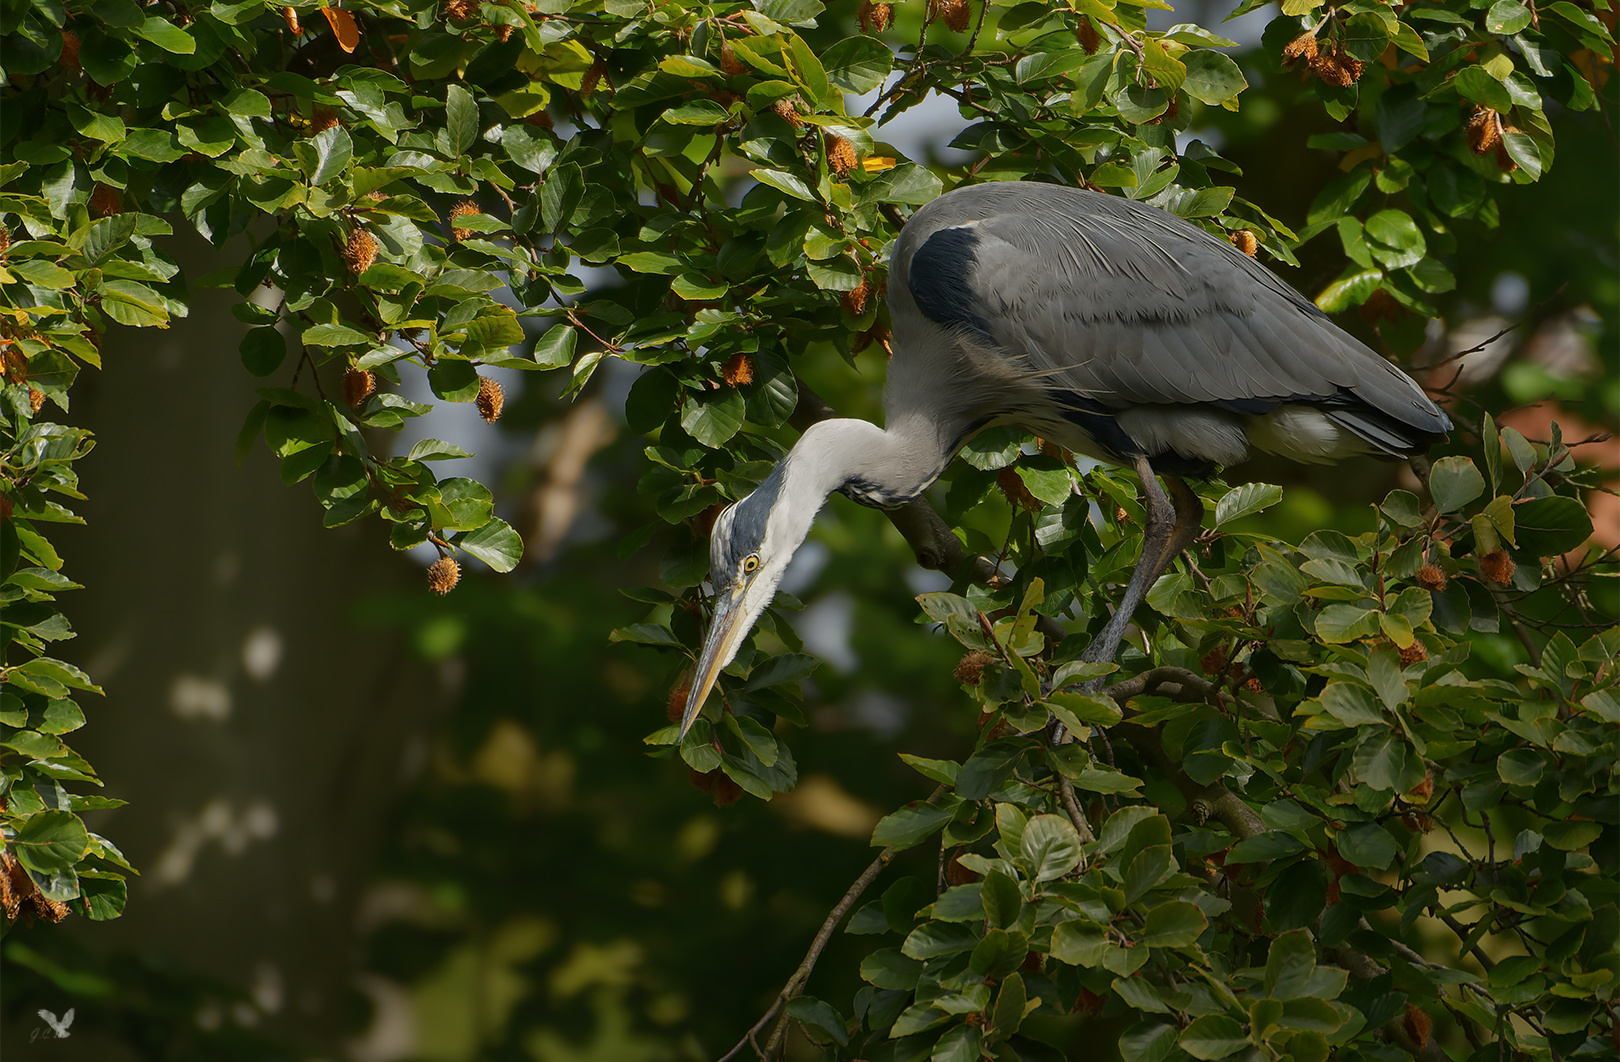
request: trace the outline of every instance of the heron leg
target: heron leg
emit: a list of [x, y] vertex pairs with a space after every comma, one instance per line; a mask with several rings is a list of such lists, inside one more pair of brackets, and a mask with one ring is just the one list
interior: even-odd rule
[[[1155, 582], [1173, 560], [1198, 534], [1203, 518], [1202, 502], [1181, 479], [1173, 476], [1164, 476], [1169, 495], [1162, 489], [1146, 455], [1135, 458], [1135, 468], [1141, 481], [1146, 511], [1144, 545], [1137, 565], [1117, 609], [1109, 622], [1082, 655], [1082, 661], [1097, 662], [1113, 660], [1136, 611]], [[1096, 678], [1082, 688], [1089, 690], [1100, 687], [1103, 681]]]

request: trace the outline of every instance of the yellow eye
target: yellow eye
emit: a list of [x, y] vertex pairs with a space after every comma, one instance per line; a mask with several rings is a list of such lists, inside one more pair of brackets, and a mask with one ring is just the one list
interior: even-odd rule
[[758, 569], [760, 565], [759, 557], [756, 553], [745, 558], [742, 564], [742, 570], [746, 573], [751, 573]]

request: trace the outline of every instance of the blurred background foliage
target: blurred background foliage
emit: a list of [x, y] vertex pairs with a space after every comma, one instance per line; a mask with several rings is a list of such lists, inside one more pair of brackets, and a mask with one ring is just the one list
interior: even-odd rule
[[[920, 570], [902, 537], [876, 512], [835, 502], [820, 521], [786, 588], [804, 601], [780, 636], [824, 661], [803, 688], [806, 728], [790, 732], [798, 784], [766, 803], [645, 748], [662, 723], [686, 658], [613, 639], [648, 617], [641, 587], [689, 587], [701, 575], [702, 526], [661, 526], [658, 495], [639, 489], [652, 430], [666, 446], [679, 436], [661, 409], [650, 427], [624, 415], [637, 365], [684, 357], [677, 392], [701, 396], [738, 351], [683, 346], [692, 315], [663, 301], [670, 280], [647, 258], [613, 273], [596, 268], [653, 240], [636, 225], [681, 210], [699, 159], [672, 162], [677, 188], [657, 188], [658, 171], [598, 165], [567, 202], [502, 203], [514, 185], [456, 162], [458, 145], [512, 174], [520, 156], [458, 141], [445, 84], [530, 131], [534, 142], [640, 142], [615, 94], [661, 55], [684, 54], [698, 25], [743, 24], [739, 6], [8, 4], [4, 132], [8, 219], [41, 243], [73, 227], [143, 209], [117, 254], [133, 264], [86, 279], [88, 264], [65, 260], [81, 286], [54, 288], [65, 366], [16, 315], [55, 274], [27, 266], [8, 283], [7, 347], [33, 355], [32, 378], [6, 363], [13, 443], [39, 394], [101, 441], [79, 466], [86, 524], [52, 533], [67, 568], [89, 591], [67, 600], [78, 640], [59, 651], [107, 689], [73, 747], [130, 806], [84, 810], [95, 833], [115, 839], [141, 875], [122, 919], [17, 925], [3, 941], [6, 1050], [61, 1058], [704, 1059], [721, 1053], [765, 1011], [833, 903], [870, 858], [873, 825], [930, 787], [895, 754], [961, 761], [981, 738], [978, 712], [952, 672], [962, 648], [920, 624], [914, 597], [945, 579]], [[1620, 178], [1611, 51], [1583, 46], [1613, 11], [1565, 2], [1542, 18], [1573, 65], [1550, 74], [1540, 179], [1493, 186], [1484, 219], [1413, 210], [1456, 287], [1375, 298], [1373, 287], [1351, 291], [1341, 321], [1451, 392], [1460, 453], [1487, 410], [1529, 439], [1610, 432], [1619, 418]], [[1224, 229], [1251, 227], [1271, 265], [1315, 297], [1345, 277], [1349, 248], [1328, 227], [1311, 231], [1323, 190], [1361, 166], [1375, 111], [1279, 61], [1320, 5], [1256, 10], [1232, 52], [1248, 85], [1234, 108], [1132, 96], [1118, 83], [1099, 111], [1071, 113], [1042, 133], [1071, 156], [1044, 157], [1007, 137], [952, 148], [984, 104], [899, 92], [883, 126], [849, 122], [860, 158], [931, 164], [908, 177], [918, 200], [971, 174], [1050, 174], [1069, 180], [1156, 149], [1212, 144], [1241, 173], [1186, 167], [1190, 191], [1234, 184], [1237, 207], [1195, 214]], [[282, 82], [294, 109], [277, 112], [267, 149], [301, 170], [305, 199], [275, 204], [292, 257], [256, 255], [271, 231], [199, 174], [209, 158], [243, 159], [245, 138], [227, 156], [204, 93], [158, 116], [188, 74], [233, 68], [237, 36], [258, 43], [251, 78], [282, 69], [317, 78], [380, 52], [415, 65], [411, 93], [333, 98]], [[753, 275], [774, 274], [749, 323], [790, 317], [790, 339], [768, 337], [759, 363], [790, 354], [792, 372], [841, 414], [877, 417], [883, 369], [879, 304], [846, 302], [866, 273], [797, 269], [798, 249]], [[298, 323], [335, 407], [356, 370], [387, 390], [436, 406], [427, 434], [479, 454], [440, 465], [492, 488], [493, 512], [447, 504], [406, 446], [369, 439], [352, 450], [285, 391], [266, 398], [242, 370], [289, 385], [301, 356], [264, 338], [282, 307], [241, 308], [271, 267], [304, 316]], [[865, 34], [910, 56], [927, 20], [940, 67], [923, 72], [950, 92], [996, 70], [964, 70], [950, 63], [972, 37], [983, 52], [1007, 9], [758, 4], [753, 13], [790, 23], [814, 55]], [[1284, 485], [1283, 498], [1252, 526], [1296, 542], [1325, 527], [1359, 534], [1403, 470], [1367, 461], [1326, 470], [1257, 462], [1233, 471]], [[705, 178], [736, 223], [826, 197], [875, 259], [897, 219], [871, 203], [833, 200], [830, 140], [779, 163], [789, 190], [750, 188], [740, 154]], [[701, 98], [768, 125], [778, 148], [799, 143], [798, 121], [845, 112], [843, 93], [715, 84], [644, 97], [664, 108]], [[527, 248], [510, 316], [501, 295], [453, 284], [388, 318], [402, 278], [382, 271], [357, 284], [355, 231], [376, 232], [370, 254], [440, 279], [457, 268], [491, 271], [513, 260], [474, 243]], [[381, 156], [333, 161], [340, 127], [376, 139], [407, 105], [449, 136], [442, 147], [394, 164], [423, 173], [369, 177]], [[1221, 6], [1051, 9], [1062, 20], [1088, 19], [1111, 55], [1130, 50], [1110, 27], [1223, 31]], [[422, 586], [427, 534], [508, 568], [515, 557], [495, 521], [526, 542], [524, 563], [509, 575], [468, 574], [448, 597]], [[730, 442], [699, 471], [737, 492], [791, 436], [780, 414]], [[842, 1009], [859, 990], [870, 937], [836, 934], [811, 984]], [[93, 123], [107, 85], [136, 91], [114, 101], [174, 142], [141, 142], [121, 167], [92, 144], [117, 145], [124, 131]], [[1132, 1020], [1079, 1014], [1041, 1028], [1041, 1039], [1094, 1054]], [[1461, 150], [1470, 98], [1445, 97], [1438, 163], [1502, 171]], [[624, 245], [562, 252], [565, 208], [597, 211]], [[424, 328], [438, 376], [410, 370], [389, 379], [410, 345], [379, 344], [378, 324]], [[1472, 633], [1476, 656], [1507, 676], [1525, 660], [1508, 631]], [[1013, 519], [1013, 505], [992, 492], [971, 515], [954, 513], [993, 546]], [[1612, 492], [1586, 495], [1599, 549], [1620, 546], [1620, 509]], [[1575, 457], [1612, 491], [1620, 456], [1611, 438], [1576, 447]], [[374, 461], [358, 494], [354, 472], [282, 490], [337, 454]], [[497, 426], [473, 415], [472, 363], [506, 393]], [[244, 415], [288, 421], [234, 468]], [[552, 60], [512, 85], [499, 61], [513, 40]], [[444, 321], [460, 304], [477, 304], [491, 337], [483, 344]], [[379, 510], [415, 554], [389, 556], [373, 521], [339, 522]], [[76, 1012], [69, 1040], [40, 1039], [39, 1010]], [[940, 854], [927, 847], [902, 855], [898, 872], [932, 878]], [[764, 74], [727, 70], [717, 36], [692, 46], [704, 63], [753, 82]], [[1502, 6], [1432, 5], [1482, 26]], [[1092, 155], [1065, 133], [1133, 136]], [[695, 643], [699, 616], [670, 608], [672, 632]], [[348, 403], [382, 428], [403, 405]], [[1036, 73], [1064, 91], [1084, 59]], [[1592, 589], [1599, 614], [1615, 613], [1612, 583]], [[888, 170], [864, 166], [849, 182], [869, 190]], [[78, 866], [110, 873], [85, 841]], [[497, 111], [485, 93], [531, 93]], [[431, 234], [413, 246], [394, 218]], [[616, 340], [627, 360], [593, 356]]]

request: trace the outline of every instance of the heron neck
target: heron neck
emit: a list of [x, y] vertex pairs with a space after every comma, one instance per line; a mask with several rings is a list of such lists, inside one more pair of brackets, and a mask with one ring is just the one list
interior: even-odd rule
[[941, 473], [951, 457], [950, 442], [942, 438], [934, 426], [919, 418], [901, 418], [886, 429], [859, 419], [832, 419], [816, 423], [806, 430], [787, 458], [785, 472], [790, 485], [824, 497], [839, 490], [862, 504], [885, 509], [898, 508], [921, 494]]

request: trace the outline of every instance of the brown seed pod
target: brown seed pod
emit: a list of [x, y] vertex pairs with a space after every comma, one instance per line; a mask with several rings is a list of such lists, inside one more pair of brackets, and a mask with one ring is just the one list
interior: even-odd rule
[[486, 377], [480, 377], [479, 391], [475, 403], [478, 412], [487, 423], [493, 423], [499, 419], [504, 409], [504, 390], [498, 382]]
[[980, 880], [980, 875], [962, 864], [960, 860], [960, 854], [952, 856], [946, 867], [946, 878], [948, 883], [952, 885], [962, 885], [974, 883]]
[[3, 261], [7, 255], [12, 241], [9, 228], [0, 226], [0, 261]]
[[691, 675], [687, 674], [671, 689], [666, 702], [666, 715], [671, 722], [678, 722], [683, 718], [687, 699], [691, 689]]
[[1407, 667], [1427, 659], [1428, 653], [1426, 647], [1422, 641], [1414, 639], [1411, 645], [1399, 650], [1399, 657], [1402, 668]]
[[[606, 67], [599, 59], [589, 68], [583, 76], [580, 91], [581, 96], [587, 98], [592, 95], [598, 86], [606, 78]], [[611, 81], [607, 87], [612, 88]]]
[[1404, 1030], [1420, 1050], [1427, 1047], [1434, 1023], [1423, 1009], [1407, 1003], [1402, 1025]]
[[1496, 142], [1494, 149], [1496, 163], [1499, 169], [1506, 173], [1512, 173], [1519, 168], [1517, 163], [1508, 152], [1505, 140]]
[[8, 340], [0, 351], [0, 375], [13, 384], [21, 384], [27, 380], [29, 360], [24, 352]]
[[1030, 491], [1014, 467], [1009, 465], [999, 470], [997, 477], [997, 487], [1010, 503], [1030, 511], [1038, 511], [1041, 507], [1041, 503]]
[[1467, 124], [1467, 136], [1470, 149], [1477, 155], [1484, 155], [1495, 147], [1500, 142], [1503, 129], [1500, 113], [1490, 108], [1476, 105]]
[[46, 397], [44, 393], [36, 388], [30, 387], [28, 391], [29, 403], [31, 414], [38, 414], [42, 408]]
[[1413, 801], [1421, 803], [1427, 801], [1432, 797], [1434, 789], [1434, 776], [1432, 771], [1427, 771], [1423, 781], [1414, 786], [1407, 794]]
[[459, 582], [460, 570], [458, 563], [452, 557], [444, 556], [435, 561], [427, 570], [427, 579], [429, 590], [440, 595], [448, 594]]
[[290, 6], [284, 6], [282, 9], [282, 16], [290, 32], [295, 36], [301, 35], [302, 31], [299, 15], [296, 9]]
[[1242, 688], [1247, 692], [1255, 694], [1259, 694], [1264, 692], [1264, 688], [1260, 681], [1257, 677], [1251, 676], [1242, 683]]
[[79, 56], [80, 40], [76, 32], [68, 28], [62, 32], [62, 48], [59, 60], [62, 67], [71, 73], [78, 73], [81, 69], [81, 64]]
[[117, 215], [124, 212], [122, 191], [111, 186], [98, 182], [95, 187], [89, 200], [89, 209], [92, 214], [99, 217]]
[[1217, 678], [1225, 669], [1228, 662], [1227, 648], [1223, 645], [1215, 647], [1201, 659], [1200, 665], [1205, 675]]
[[358, 368], [351, 368], [345, 373], [344, 384], [344, 401], [352, 408], [358, 408], [375, 390], [375, 376], [370, 371]]
[[744, 352], [736, 352], [726, 363], [722, 369], [722, 377], [728, 386], [735, 388], [751, 383], [754, 379], [752, 358]]
[[1416, 582], [1425, 589], [1432, 591], [1443, 591], [1448, 583], [1448, 579], [1444, 571], [1434, 564], [1425, 564], [1418, 569], [1415, 575]]
[[1149, 120], [1145, 124], [1159, 124], [1163, 122], [1174, 122], [1179, 116], [1179, 95], [1172, 95], [1167, 105], [1166, 110], [1159, 115]]
[[747, 68], [737, 57], [734, 49], [730, 42], [722, 38], [720, 53], [720, 67], [729, 76], [737, 76], [745, 73]]
[[979, 682], [986, 667], [992, 662], [993, 658], [987, 653], [980, 651], [972, 651], [962, 657], [953, 670], [953, 677], [960, 683], [970, 686], [976, 686]]
[[1479, 562], [1481, 574], [1487, 579], [1501, 585], [1507, 585], [1511, 583], [1515, 570], [1515, 564], [1506, 551], [1498, 549], [1481, 556]]
[[873, 3], [869, 0], [862, 0], [857, 13], [858, 23], [863, 31], [885, 31], [893, 24], [893, 5], [888, 3]]
[[543, 108], [524, 117], [523, 121], [526, 125], [548, 129], [553, 128], [554, 122], [548, 110]]
[[374, 264], [378, 255], [379, 246], [377, 240], [364, 228], [356, 226], [350, 233], [341, 256], [351, 274], [358, 276], [362, 274]]
[[1318, 45], [1315, 33], [1307, 32], [1289, 42], [1282, 50], [1282, 60], [1284, 65], [1292, 65], [1302, 59], [1308, 63], [1315, 59], [1318, 53]]
[[943, 21], [951, 31], [960, 33], [966, 31], [971, 20], [972, 12], [967, 0], [944, 0], [941, 4]]
[[1090, 19], [1082, 16], [1075, 29], [1076, 40], [1088, 55], [1095, 54], [1102, 44], [1102, 38]]
[[496, 37], [499, 42], [504, 43], [510, 39], [516, 27], [510, 24], [503, 24], [496, 26]]
[[13, 506], [9, 497], [0, 493], [0, 520], [9, 520], [13, 512]]
[[1252, 231], [1245, 228], [1229, 233], [1229, 240], [1246, 255], [1250, 257], [1256, 256], [1259, 244], [1258, 240]]
[[844, 308], [853, 316], [859, 316], [864, 312], [870, 293], [870, 286], [868, 281], [864, 276], [855, 289], [841, 293], [840, 300]]
[[1360, 316], [1369, 324], [1376, 324], [1382, 320], [1398, 320], [1401, 310], [1400, 305], [1389, 291], [1381, 286], [1373, 290], [1358, 309]]
[[3, 909], [7, 922], [12, 923], [17, 921], [24, 898], [27, 894], [23, 889], [33, 887], [25, 873], [9, 852], [0, 853], [0, 909]]
[[804, 123], [800, 113], [796, 98], [784, 98], [778, 100], [773, 106], [774, 111], [786, 120], [795, 131], [802, 129]]
[[442, 9], [447, 19], [454, 21], [471, 21], [477, 18], [481, 14], [482, 0], [443, 0]]
[[852, 142], [841, 136], [829, 133], [826, 137], [825, 148], [827, 161], [830, 169], [836, 174], [841, 176], [850, 173], [858, 164], [858, 155]]
[[307, 135], [312, 137], [341, 124], [339, 114], [335, 109], [321, 106], [313, 108], [311, 119], [307, 131]]
[[456, 222], [460, 219], [467, 216], [480, 213], [478, 205], [473, 201], [469, 199], [459, 203], [452, 209], [449, 219], [453, 238], [458, 242], [463, 241], [475, 235], [474, 230], [458, 226]]
[[707, 790], [711, 793], [717, 806], [728, 806], [737, 802], [743, 791], [739, 784], [726, 775], [722, 769], [717, 769], [709, 773], [709, 786]]

